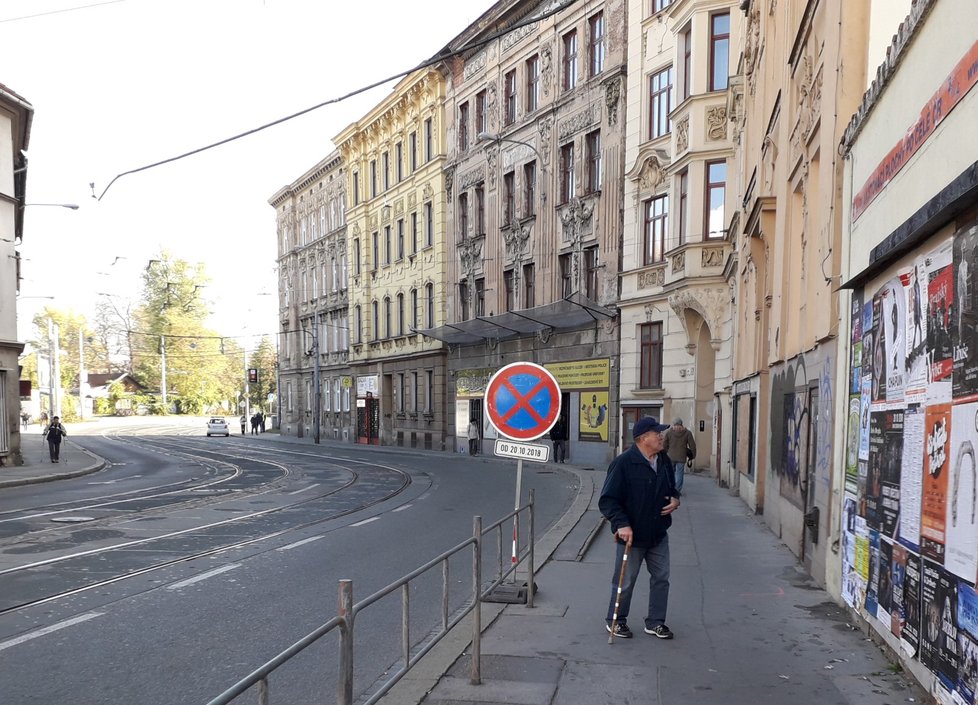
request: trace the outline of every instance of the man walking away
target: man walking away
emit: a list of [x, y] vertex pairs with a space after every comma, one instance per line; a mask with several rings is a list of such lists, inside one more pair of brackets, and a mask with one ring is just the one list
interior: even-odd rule
[[245, 435], [246, 431], [247, 421], [248, 421], [246, 415], [242, 414], [239, 420], [240, 426], [241, 435]]
[[43, 433], [43, 438], [47, 440], [49, 448], [50, 458], [52, 463], [59, 463], [60, 457], [60, 446], [62, 438], [67, 436], [65, 428], [61, 423], [58, 416], [54, 416], [51, 422]]
[[684, 427], [682, 418], [675, 418], [672, 427], [665, 433], [666, 450], [674, 468], [675, 484], [678, 491], [682, 492], [684, 484], [684, 472], [687, 461], [695, 459], [696, 453], [696, 443], [692, 432]]
[[263, 412], [259, 412], [258, 416], [259, 422], [259, 429], [260, 433], [265, 433], [266, 429], [266, 417]]
[[[634, 444], [611, 463], [599, 501], [599, 508], [603, 516], [608, 519], [616, 539], [616, 558], [605, 628], [616, 637], [629, 638], [633, 635], [627, 623], [633, 589], [644, 561], [649, 573], [649, 600], [644, 632], [661, 639], [673, 639], [673, 633], [665, 623], [668, 600], [670, 563], [667, 531], [672, 522], [671, 514], [680, 506], [679, 493], [675, 488], [667, 454], [663, 452], [664, 444], [663, 432], [670, 427], [651, 417], [642, 417], [633, 426]], [[619, 596], [618, 582], [626, 546], [631, 545]], [[618, 604], [617, 617], [615, 621], [616, 596]]]
[[549, 436], [553, 444], [554, 458], [554, 463], [565, 463], [566, 457], [566, 443], [568, 439], [568, 432], [564, 417], [560, 416], [551, 428]]
[[469, 445], [469, 455], [473, 456], [477, 454], [478, 450], [480, 431], [479, 426], [475, 417], [471, 417], [467, 432]]

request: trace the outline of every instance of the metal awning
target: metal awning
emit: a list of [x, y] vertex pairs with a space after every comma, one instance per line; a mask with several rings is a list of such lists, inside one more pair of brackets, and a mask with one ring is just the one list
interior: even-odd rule
[[616, 310], [601, 306], [578, 293], [576, 293], [555, 302], [531, 308], [489, 316], [481, 316], [468, 320], [428, 329], [421, 329], [414, 332], [451, 344], [472, 344], [492, 339], [499, 340], [534, 334], [548, 330], [558, 331], [579, 328], [597, 321], [613, 318], [617, 314]]

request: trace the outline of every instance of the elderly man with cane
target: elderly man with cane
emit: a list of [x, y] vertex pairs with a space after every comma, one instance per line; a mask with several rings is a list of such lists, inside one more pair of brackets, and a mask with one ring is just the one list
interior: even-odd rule
[[611, 597], [606, 618], [606, 627], [612, 637], [630, 638], [632, 633], [627, 624], [632, 593], [644, 561], [649, 573], [649, 601], [644, 632], [661, 639], [671, 639], [674, 635], [665, 622], [669, 590], [669, 549], [667, 532], [672, 522], [671, 514], [680, 506], [679, 493], [675, 486], [673, 467], [665, 450], [663, 434], [669, 427], [652, 417], [642, 417], [633, 427], [633, 445], [613, 461], [609, 468], [599, 501], [599, 508], [603, 516], [608, 519], [616, 539], [616, 558]]

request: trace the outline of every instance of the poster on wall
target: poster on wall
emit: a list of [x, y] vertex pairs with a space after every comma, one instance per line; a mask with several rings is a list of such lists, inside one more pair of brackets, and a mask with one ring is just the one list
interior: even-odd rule
[[904, 413], [903, 451], [900, 470], [899, 493], [900, 491], [899, 518], [900, 525], [898, 537], [900, 542], [914, 551], [918, 551], [921, 527], [920, 512], [922, 497], [922, 485], [924, 469], [924, 454], [925, 414], [923, 410], [913, 406]]
[[906, 383], [905, 400], [909, 403], [918, 403], [926, 400], [928, 380], [928, 362], [926, 352], [926, 315], [928, 278], [926, 268], [926, 258], [921, 257], [908, 272], [900, 278], [904, 285], [906, 318], [905, 325], [905, 335]]
[[939, 568], [938, 597], [940, 608], [940, 631], [937, 666], [936, 671], [946, 687], [953, 690], [957, 684], [959, 665], [957, 615], [957, 579], [946, 570]]
[[952, 248], [950, 239], [928, 256], [928, 294], [927, 351], [929, 362], [929, 376], [928, 399], [930, 403], [943, 403], [950, 402], [952, 393], [951, 380], [953, 365], [953, 347], [951, 327], [951, 317], [954, 298]]
[[945, 527], [948, 480], [951, 431], [951, 408], [949, 404], [929, 406], [926, 411], [925, 434], [925, 451], [921, 517], [921, 537], [920, 548], [922, 554], [940, 564], [944, 564], [945, 548]]
[[858, 491], [858, 472], [860, 440], [860, 428], [861, 398], [859, 394], [849, 397], [849, 407], [846, 449], [845, 484], [845, 493], [855, 496]]
[[582, 392], [580, 396], [581, 400], [581, 411], [579, 421], [579, 439], [583, 441], [608, 441], [608, 392]]
[[905, 625], [906, 614], [905, 597], [905, 589], [907, 554], [907, 548], [895, 543], [892, 547], [891, 570], [892, 602], [891, 607], [891, 619], [890, 630], [893, 635], [899, 638]]
[[866, 519], [871, 528], [878, 529], [887, 537], [895, 537], [897, 533], [897, 524], [900, 511], [900, 470], [903, 454], [904, 411], [900, 410], [871, 411], [870, 418], [870, 447], [866, 493]]
[[892, 607], [892, 545], [889, 540], [881, 536], [879, 544], [879, 554], [877, 592], [877, 618], [888, 632], [891, 628], [893, 617], [891, 613]]
[[974, 702], [976, 691], [978, 691], [978, 596], [974, 587], [963, 581], [959, 581], [957, 592], [957, 619], [959, 650], [959, 660], [958, 689], [967, 702]]
[[906, 561], [903, 595], [904, 618], [900, 635], [901, 650], [911, 658], [918, 653], [920, 641], [921, 597], [921, 559], [919, 555], [907, 552]]
[[942, 606], [939, 592], [940, 566], [925, 560], [923, 566], [921, 584], [921, 598], [922, 612], [920, 654], [921, 663], [930, 670], [936, 671], [938, 666], [941, 635], [941, 616]]
[[857, 514], [855, 500], [848, 496], [844, 502], [844, 527], [841, 535], [842, 551], [842, 577], [843, 585], [842, 594], [846, 603], [855, 609], [859, 609], [864, 602], [865, 588], [865, 581], [861, 576], [857, 567], [857, 535], [856, 524], [860, 519]]
[[[872, 361], [870, 366], [872, 383], [871, 388], [871, 399], [874, 404], [886, 401], [887, 365], [887, 343], [885, 331], [886, 326], [884, 320], [884, 297], [880, 291], [873, 297], [872, 302], [873, 313], [872, 318], [871, 339]], [[864, 343], [864, 358], [866, 353], [866, 347]]]
[[953, 348], [953, 397], [957, 400], [978, 400], [978, 280], [978, 224], [955, 233], [953, 244], [954, 292], [951, 321]]
[[853, 293], [851, 308], [851, 327], [852, 331], [851, 338], [850, 380], [850, 394], [857, 394], [861, 393], [863, 333], [863, 301], [862, 290]]
[[871, 380], [869, 376], [864, 376], [862, 384], [860, 419], [860, 434], [859, 459], [866, 462], [869, 458], [869, 442], [870, 422], [871, 400]]
[[876, 617], [878, 608], [879, 574], [879, 555], [880, 535], [877, 530], [871, 529], [869, 533], [868, 560], [868, 574], [866, 594], [864, 605], [865, 612]]
[[978, 499], [978, 484], [975, 449], [978, 445], [978, 403], [953, 405], [951, 415], [951, 439], [948, 457], [950, 473], [947, 479], [949, 486], [945, 519], [945, 555], [944, 566], [950, 572], [968, 581], [974, 581], [978, 570], [978, 524], [976, 520], [976, 503]]
[[906, 381], [906, 297], [900, 277], [895, 277], [881, 287], [874, 299], [875, 346], [873, 375], [879, 375], [880, 388], [873, 401], [885, 401], [889, 403], [901, 402], [904, 398]]

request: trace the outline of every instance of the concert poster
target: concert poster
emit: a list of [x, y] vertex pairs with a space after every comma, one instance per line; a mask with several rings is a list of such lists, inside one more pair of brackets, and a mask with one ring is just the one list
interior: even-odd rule
[[950, 473], [951, 404], [929, 406], [926, 411], [925, 432], [925, 450], [921, 516], [921, 538], [920, 547], [922, 555], [943, 565], [945, 559], [948, 477]]
[[927, 256], [928, 267], [928, 290], [927, 353], [929, 360], [929, 382], [928, 395], [930, 403], [945, 403], [951, 400], [951, 380], [953, 364], [953, 348], [951, 322], [951, 315], [954, 298], [954, 274], [951, 239]]
[[920, 556], [911, 552], [906, 552], [905, 571], [902, 605], [904, 610], [902, 627], [900, 635], [901, 648], [904, 653], [911, 657], [917, 655], [920, 645], [921, 609], [921, 560]]
[[978, 507], [978, 464], [975, 459], [978, 446], [978, 403], [954, 404], [951, 414], [951, 436], [950, 451], [947, 458], [949, 465], [948, 486], [945, 521], [945, 555], [944, 566], [950, 572], [965, 580], [974, 581], [978, 572], [978, 523], [975, 518]]
[[899, 278], [904, 286], [906, 319], [905, 324], [906, 364], [905, 397], [906, 403], [920, 403], [926, 401], [928, 390], [928, 359], [926, 354], [927, 294], [928, 278], [926, 268], [926, 258], [922, 257], [915, 262], [913, 267]]
[[950, 319], [951, 323], [953, 350], [952, 394], [955, 400], [971, 400], [978, 395], [978, 224], [956, 232], [953, 241], [954, 292]]
[[891, 587], [892, 591], [891, 610], [891, 619], [890, 630], [893, 635], [900, 638], [906, 620], [905, 591], [907, 556], [908, 550], [899, 544], [894, 544], [892, 548], [891, 567]]
[[958, 652], [959, 656], [958, 690], [964, 697], [967, 702], [974, 702], [976, 690], [978, 690], [978, 597], [973, 586], [966, 582], [959, 580], [957, 591]]
[[866, 519], [871, 528], [879, 529], [886, 537], [896, 537], [900, 506], [900, 469], [903, 451], [904, 410], [885, 410], [870, 412], [870, 447], [866, 495]]

